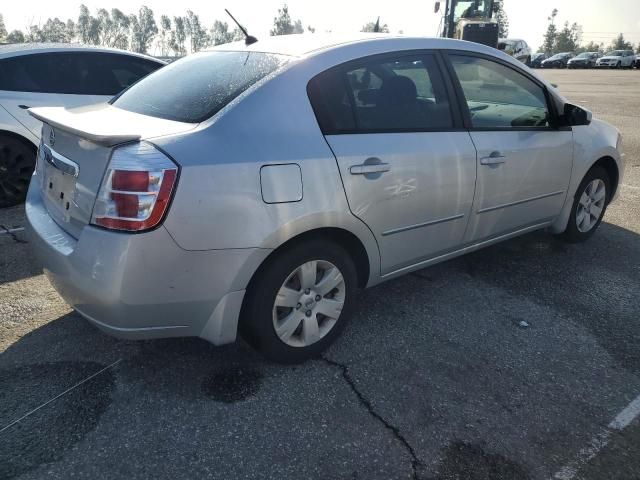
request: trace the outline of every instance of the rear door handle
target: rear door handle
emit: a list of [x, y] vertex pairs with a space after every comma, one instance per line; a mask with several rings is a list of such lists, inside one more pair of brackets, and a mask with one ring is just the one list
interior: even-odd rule
[[31, 107], [27, 105], [22, 104], [17, 106], [20, 107], [18, 108], [25, 110], [31, 108]]
[[353, 175], [364, 175], [368, 174], [388, 172], [391, 168], [390, 164], [384, 163], [368, 164], [364, 164], [351, 166], [350, 169], [350, 173]]
[[480, 165], [496, 165], [501, 164], [506, 162], [506, 157], [502, 153], [498, 151], [494, 151], [488, 156], [480, 158]]

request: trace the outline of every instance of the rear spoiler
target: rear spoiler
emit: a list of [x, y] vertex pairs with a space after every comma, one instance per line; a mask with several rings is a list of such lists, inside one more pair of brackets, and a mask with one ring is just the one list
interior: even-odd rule
[[127, 126], [117, 122], [117, 115], [110, 115], [112, 107], [108, 105], [101, 105], [68, 110], [62, 107], [47, 107], [31, 108], [27, 110], [31, 116], [57, 129], [65, 131], [95, 143], [107, 146], [112, 146], [123, 143], [140, 140], [142, 135], [135, 133], [125, 133]]

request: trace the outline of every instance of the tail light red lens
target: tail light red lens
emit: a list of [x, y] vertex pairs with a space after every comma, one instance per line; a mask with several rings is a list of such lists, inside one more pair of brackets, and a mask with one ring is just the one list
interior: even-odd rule
[[169, 158], [150, 144], [143, 142], [115, 149], [103, 180], [93, 212], [92, 223], [109, 229], [131, 231], [147, 230], [159, 224], [167, 209], [176, 182], [178, 168]]

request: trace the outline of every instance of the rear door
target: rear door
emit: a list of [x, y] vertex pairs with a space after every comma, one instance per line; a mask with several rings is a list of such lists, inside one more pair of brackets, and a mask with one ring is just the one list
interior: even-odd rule
[[381, 251], [382, 274], [393, 272], [458, 246], [463, 238], [474, 194], [476, 153], [468, 133], [463, 129], [452, 105], [452, 94], [445, 85], [437, 56], [427, 53], [396, 53], [391, 55], [370, 57], [335, 68], [316, 77], [310, 84], [310, 96], [325, 136], [337, 159], [351, 211], [370, 227], [377, 240]]
[[548, 103], [544, 87], [533, 79], [514, 67], [493, 58], [465, 53], [448, 55], [460, 97], [465, 99], [465, 119], [478, 153], [478, 171], [473, 211], [465, 240], [475, 242], [524, 228], [549, 222], [560, 213], [564, 203], [572, 169], [573, 155], [573, 136], [570, 128], [554, 128], [553, 123], [553, 111]]
[[32, 107], [53, 106], [62, 106], [68, 108], [105, 102], [136, 81], [162, 65], [142, 59], [125, 55], [97, 52], [52, 52], [18, 56], [0, 61], [0, 104], [19, 122], [39, 138], [42, 124], [28, 114], [27, 109]]

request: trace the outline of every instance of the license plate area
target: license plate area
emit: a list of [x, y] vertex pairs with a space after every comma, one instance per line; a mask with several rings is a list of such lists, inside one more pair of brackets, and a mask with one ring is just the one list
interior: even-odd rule
[[47, 205], [51, 214], [60, 220], [69, 222], [71, 212], [75, 204], [76, 186], [76, 179], [78, 171], [77, 165], [66, 159], [64, 159], [47, 148], [44, 153], [42, 190], [47, 200]]

